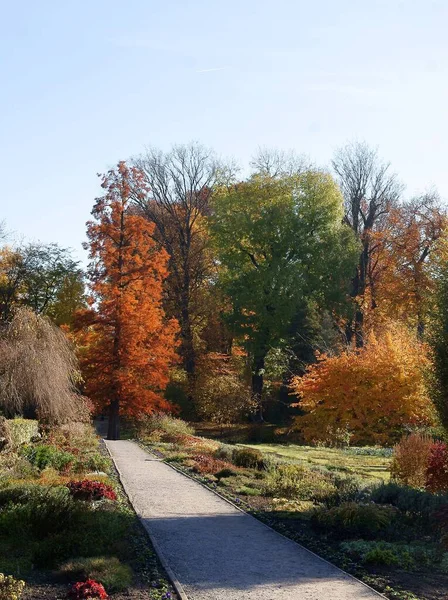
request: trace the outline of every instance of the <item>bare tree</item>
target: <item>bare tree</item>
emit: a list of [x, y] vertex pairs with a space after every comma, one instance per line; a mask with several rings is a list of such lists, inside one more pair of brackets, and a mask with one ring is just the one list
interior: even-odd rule
[[155, 236], [170, 256], [168, 290], [169, 299], [173, 314], [179, 320], [181, 332], [181, 354], [186, 372], [190, 377], [195, 373], [196, 357], [193, 336], [193, 298], [205, 279], [210, 276], [211, 260], [208, 251], [208, 237], [206, 233], [204, 216], [208, 215], [210, 210], [209, 202], [216, 184], [226, 182], [231, 176], [231, 170], [216, 159], [212, 151], [196, 143], [188, 145], [175, 146], [167, 153], [150, 147], [146, 153], [135, 160], [135, 164], [143, 174], [145, 189], [134, 190], [133, 199], [145, 216], [156, 225]]
[[361, 305], [358, 301], [364, 294], [368, 285], [373, 285], [373, 281], [369, 281], [369, 272], [371, 273], [371, 262], [375, 243], [373, 234], [387, 226], [387, 217], [392, 207], [396, 205], [402, 191], [402, 187], [397, 178], [396, 174], [390, 172], [390, 164], [381, 161], [376, 150], [372, 149], [365, 143], [355, 142], [337, 151], [332, 163], [333, 168], [337, 175], [344, 196], [345, 206], [345, 221], [353, 230], [361, 245], [361, 251], [356, 272], [352, 281], [351, 295], [355, 303], [355, 311], [346, 328], [347, 340], [350, 344], [354, 336], [357, 347], [363, 346], [363, 323], [364, 317]]
[[2, 326], [0, 341], [0, 408], [6, 416], [24, 415], [30, 417], [36, 417], [47, 422], [65, 422], [79, 419], [85, 408], [83, 398], [76, 393], [76, 383], [79, 377], [75, 355], [72, 347], [62, 331], [47, 319], [36, 314], [27, 308], [18, 308], [11, 322]]
[[306, 156], [297, 154], [293, 151], [286, 151], [264, 147], [260, 147], [255, 156], [251, 159], [250, 165], [255, 173], [274, 178], [286, 176], [290, 176], [301, 173], [312, 168], [311, 162]]

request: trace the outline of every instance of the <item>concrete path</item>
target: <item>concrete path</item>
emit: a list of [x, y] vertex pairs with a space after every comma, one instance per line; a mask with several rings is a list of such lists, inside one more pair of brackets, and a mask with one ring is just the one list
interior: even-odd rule
[[166, 560], [191, 600], [280, 600], [290, 599], [313, 600], [378, 600], [382, 596], [313, 554], [294, 542], [284, 538], [249, 515], [243, 513], [196, 482], [189, 479], [130, 441], [105, 441], [119, 471], [124, 487], [137, 513], [142, 519], [144, 525], [156, 541]]

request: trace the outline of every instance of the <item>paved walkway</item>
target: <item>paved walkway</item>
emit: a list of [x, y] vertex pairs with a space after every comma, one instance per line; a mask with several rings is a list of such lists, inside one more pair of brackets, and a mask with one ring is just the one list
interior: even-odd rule
[[179, 473], [131, 441], [105, 441], [120, 473], [123, 485], [137, 513], [156, 541], [165, 558], [191, 600], [283, 600], [290, 599], [313, 600], [379, 600], [380, 595], [295, 543], [284, 538], [249, 515], [243, 513], [202, 486]]

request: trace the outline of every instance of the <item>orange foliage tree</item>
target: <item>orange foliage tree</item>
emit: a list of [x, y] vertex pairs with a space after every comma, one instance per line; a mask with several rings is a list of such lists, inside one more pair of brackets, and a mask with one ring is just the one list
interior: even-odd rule
[[79, 314], [76, 323], [77, 339], [81, 357], [81, 364], [86, 382], [86, 392], [101, 410], [107, 408], [109, 413], [108, 439], [119, 439], [119, 414], [136, 417], [156, 411], [170, 410], [171, 406], [162, 396], [168, 381], [170, 367], [176, 359], [176, 345], [177, 321], [166, 319], [162, 306], [163, 283], [167, 275], [168, 254], [153, 240], [154, 224], [129, 210], [129, 199], [131, 187], [142, 184], [140, 172], [120, 161], [116, 170], [111, 171], [101, 179], [105, 195], [97, 199], [92, 212], [94, 220], [87, 224], [88, 245], [91, 262], [89, 268], [90, 288], [92, 293], [91, 309]]
[[429, 360], [424, 346], [404, 327], [395, 324], [389, 326], [380, 336], [370, 335], [365, 346], [356, 350], [346, 350], [338, 356], [319, 355], [317, 363], [309, 366], [304, 377], [297, 377], [292, 380], [291, 387], [300, 400], [297, 405], [307, 413], [295, 418], [295, 428], [300, 431], [307, 442], [333, 442], [344, 431], [350, 432], [354, 443], [391, 444], [399, 438], [407, 426], [416, 426], [434, 424], [434, 412], [426, 390], [424, 369], [429, 366]]

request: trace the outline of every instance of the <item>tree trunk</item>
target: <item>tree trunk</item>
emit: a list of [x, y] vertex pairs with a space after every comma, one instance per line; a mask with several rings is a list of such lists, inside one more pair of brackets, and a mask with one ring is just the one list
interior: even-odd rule
[[252, 380], [252, 396], [255, 402], [257, 407], [256, 411], [254, 415], [254, 420], [261, 422], [263, 421], [263, 416], [262, 397], [264, 381], [265, 353], [264, 355], [254, 358]]
[[109, 409], [108, 429], [107, 438], [109, 440], [117, 440], [120, 438], [119, 415], [119, 400], [115, 399], [110, 402]]

